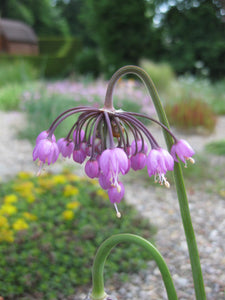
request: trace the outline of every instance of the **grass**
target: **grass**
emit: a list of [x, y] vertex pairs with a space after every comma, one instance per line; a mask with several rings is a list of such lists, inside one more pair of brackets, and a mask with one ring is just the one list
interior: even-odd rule
[[[0, 186], [1, 199], [0, 204], [0, 282], [0, 295], [6, 299], [55, 299], [61, 299], [76, 294], [76, 288], [91, 281], [91, 267], [94, 255], [100, 243], [110, 235], [122, 232], [128, 232], [138, 234], [152, 241], [156, 229], [150, 225], [148, 220], [141, 218], [134, 209], [122, 202], [119, 208], [124, 215], [120, 220], [116, 218], [114, 208], [109, 202], [107, 194], [93, 181], [79, 177], [67, 171], [60, 175], [45, 175], [41, 177], [33, 177], [27, 173], [21, 173], [13, 180]], [[146, 260], [151, 258], [146, 252], [140, 251], [136, 245], [122, 245], [113, 252], [106, 266], [106, 278], [110, 278], [115, 272], [135, 273], [146, 265]]]

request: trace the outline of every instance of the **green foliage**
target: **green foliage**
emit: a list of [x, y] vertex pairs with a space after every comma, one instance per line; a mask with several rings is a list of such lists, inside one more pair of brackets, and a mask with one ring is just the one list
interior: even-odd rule
[[36, 69], [28, 62], [26, 60], [20, 59], [14, 59], [12, 60], [10, 56], [6, 55], [1, 55], [0, 58], [0, 66], [1, 64], [0, 71], [0, 87], [1, 87], [7, 84], [13, 84], [11, 83], [19, 84], [36, 79], [38, 77], [38, 73]]
[[[178, 101], [184, 98], [194, 97], [195, 98], [199, 98], [210, 106], [216, 114], [221, 114], [219, 115], [225, 114], [225, 81], [223, 80], [212, 83], [207, 79], [201, 79], [194, 77], [189, 77], [185, 76], [180, 78], [179, 78], [177, 82], [171, 86], [171, 90], [170, 101]], [[189, 95], [191, 91], [191, 96]]]
[[21, 96], [24, 90], [29, 90], [34, 83], [30, 84], [31, 80], [33, 82], [37, 78], [38, 74], [37, 70], [29, 63], [23, 60], [13, 60], [11, 61], [9, 57], [4, 55], [0, 59], [1, 63], [0, 74], [0, 110], [15, 110], [19, 108]]
[[160, 26], [164, 29], [164, 40], [165, 48], [167, 53], [166, 56], [176, 71], [180, 74], [188, 71], [197, 74], [208, 74], [212, 79], [223, 78], [225, 74], [225, 67], [223, 63], [220, 63], [224, 60], [225, 52], [225, 45], [224, 41], [225, 25], [222, 14], [222, 4], [216, 1], [200, 0], [197, 6], [187, 2], [188, 1], [180, 1], [175, 5], [170, 7], [164, 15]]
[[87, 49], [83, 49], [80, 53], [79, 52], [75, 60], [75, 67], [74, 69], [77, 74], [85, 75], [89, 75], [88, 74], [93, 76], [96, 77], [100, 75], [100, 63], [97, 51], [91, 48], [85, 48]]
[[113, 0], [115, 1], [102, 0], [102, 1], [87, 0], [86, 5], [83, 10], [83, 14], [82, 16], [87, 26], [89, 34], [97, 44], [101, 53], [100, 56], [103, 67], [104, 70], [110, 74], [118, 68], [128, 64], [136, 64], [141, 56], [144, 50], [149, 31], [148, 18], [146, 15], [146, 4], [145, 0], [137, 1], [130, 0], [126, 1]]
[[206, 151], [213, 154], [220, 155], [224, 156], [225, 154], [225, 140], [219, 140], [221, 141], [212, 142], [207, 144], [206, 147]]
[[[66, 75], [74, 71], [74, 63], [76, 56], [80, 50], [81, 46], [80, 40], [76, 38], [52, 38], [46, 39], [42, 38], [40, 41], [40, 55], [36, 56], [22, 55], [7, 55], [5, 54], [0, 56], [0, 60], [6, 67], [6, 76], [9, 72], [9, 76], [13, 77], [13, 79], [18, 81], [34, 79], [37, 75], [49, 78], [58, 78]], [[2, 77], [4, 81], [8, 80], [8, 76], [4, 80], [4, 74], [2, 71]], [[1, 69], [0, 71], [0, 85], [1, 83]]]
[[155, 63], [146, 59], [142, 59], [140, 62], [140, 67], [144, 69], [149, 75], [151, 78], [157, 89], [157, 90], [165, 92], [168, 88], [171, 83], [175, 78], [175, 75], [171, 67], [168, 63]]
[[[74, 99], [60, 95], [55, 95], [49, 96], [44, 93], [37, 96], [34, 93], [31, 98], [27, 101], [22, 104], [27, 114], [28, 124], [27, 128], [23, 129], [20, 133], [20, 137], [29, 139], [33, 144], [34, 140], [34, 137], [38, 135], [42, 131], [49, 128], [49, 126], [58, 115], [67, 109], [75, 106], [80, 104], [79, 103], [75, 103]], [[66, 130], [72, 127], [76, 120], [76, 117], [74, 120], [74, 115], [64, 121], [64, 126], [59, 126], [56, 130], [56, 135], [58, 139], [64, 136], [68, 133]]]
[[171, 125], [173, 125], [182, 130], [194, 131], [198, 131], [199, 129], [203, 129], [209, 132], [213, 132], [216, 122], [216, 117], [214, 113], [210, 107], [205, 103], [199, 99], [189, 98], [173, 105], [167, 105], [165, 108], [168, 119]]
[[3, 0], [3, 5], [1, 2], [1, 17], [6, 18], [19, 20], [24, 22], [30, 25], [35, 31], [39, 36], [54, 35], [69, 36], [69, 28], [67, 23], [61, 12], [57, 7], [53, 6], [51, 0], [38, 0], [34, 1], [24, 0], [16, 1], [18, 0], [6, 0], [8, 1]]
[[[38, 299], [61, 299], [76, 294], [76, 287], [91, 282], [91, 267], [97, 248], [109, 235], [124, 232], [129, 232], [141, 235], [151, 240], [155, 230], [148, 221], [140, 217], [135, 210], [123, 202], [120, 207], [125, 216], [121, 219], [117, 219], [113, 208], [109, 201], [106, 193], [98, 187], [95, 182], [77, 176], [69, 172], [59, 175], [44, 175], [38, 178], [22, 172], [12, 181], [1, 186], [0, 215], [1, 226], [0, 245], [0, 279], [1, 283], [0, 290], [0, 295], [6, 299], [22, 299], [26, 297], [32, 299], [38, 295]], [[146, 265], [145, 260], [150, 258], [146, 252], [142, 251], [135, 245], [128, 245], [123, 244], [112, 255], [106, 266], [106, 278], [110, 278], [114, 272], [135, 272]]]
[[15, 84], [8, 84], [3, 87], [0, 88], [0, 109], [3, 110], [16, 110], [19, 108], [20, 100], [24, 87], [17, 83], [13, 83]]

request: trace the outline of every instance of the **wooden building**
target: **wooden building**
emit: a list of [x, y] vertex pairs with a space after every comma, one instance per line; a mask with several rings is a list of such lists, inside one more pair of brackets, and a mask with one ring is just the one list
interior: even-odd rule
[[0, 18], [0, 53], [12, 54], [21, 55], [38, 55], [38, 40], [36, 35], [31, 27], [20, 21], [5, 19]]

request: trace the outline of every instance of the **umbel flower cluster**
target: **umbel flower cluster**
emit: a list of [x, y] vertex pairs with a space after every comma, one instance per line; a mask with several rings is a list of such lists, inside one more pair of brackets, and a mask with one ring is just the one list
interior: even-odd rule
[[[126, 175], [131, 168], [136, 171], [143, 169], [146, 165], [149, 176], [154, 176], [155, 181], [168, 187], [170, 186], [165, 176], [167, 171], [172, 171], [174, 167], [174, 161], [178, 161], [178, 158], [186, 164], [187, 159], [194, 163], [192, 157], [194, 152], [190, 145], [184, 140], [178, 140], [170, 130], [162, 123], [144, 114], [132, 112], [127, 112], [120, 109], [116, 110], [113, 106], [112, 96], [114, 87], [117, 81], [122, 75], [130, 73], [136, 74], [143, 80], [151, 94], [156, 95], [155, 89], [148, 75], [141, 69], [135, 66], [126, 66], [115, 72], [108, 84], [105, 100], [104, 107], [100, 109], [88, 106], [78, 106], [65, 111], [56, 118], [51, 125], [48, 130], [41, 132], [36, 139], [36, 145], [33, 152], [33, 160], [39, 160], [40, 164], [40, 170], [45, 163], [49, 164], [55, 163], [60, 154], [65, 158], [72, 156], [73, 160], [80, 164], [85, 163], [85, 171], [88, 177], [93, 178], [98, 178], [99, 184], [103, 189], [107, 190], [110, 201], [114, 204], [118, 217], [121, 217], [117, 207], [124, 195], [124, 184], [119, 180], [119, 175]], [[145, 118], [156, 123], [164, 129], [172, 138], [173, 144], [169, 152], [165, 149], [161, 148], [151, 133], [140, 119]], [[68, 132], [67, 136], [60, 138], [57, 142], [54, 134], [55, 130], [66, 118], [71, 116], [75, 116], [75, 121], [73, 126]]]
[[[166, 178], [166, 172], [173, 170], [175, 161], [179, 158], [186, 164], [186, 160], [195, 161], [191, 158], [194, 152], [190, 145], [184, 140], [178, 140], [169, 129], [158, 121], [143, 114], [128, 112], [121, 110], [109, 109], [104, 107], [100, 109], [87, 106], [79, 106], [65, 111], [56, 118], [51, 125], [48, 130], [41, 132], [36, 139], [36, 145], [33, 151], [33, 160], [39, 160], [41, 169], [44, 164], [52, 164], [56, 162], [60, 154], [65, 158], [72, 158], [77, 163], [81, 164], [85, 162], [85, 172], [89, 178], [97, 178], [101, 187], [108, 192], [109, 200], [114, 204], [118, 217], [121, 217], [116, 204], [124, 197], [124, 186], [119, 177], [120, 174], [125, 176], [131, 168], [136, 171], [143, 169], [146, 165], [149, 176], [154, 176], [156, 182], [169, 187], [169, 183]], [[161, 148], [151, 133], [144, 124], [140, 121], [140, 117], [148, 119], [157, 123], [173, 137], [174, 143], [171, 149], [170, 153], [165, 149]], [[54, 133], [55, 129], [68, 117], [73, 115], [77, 115], [75, 123], [69, 131], [66, 137], [62, 137], [57, 142]]]

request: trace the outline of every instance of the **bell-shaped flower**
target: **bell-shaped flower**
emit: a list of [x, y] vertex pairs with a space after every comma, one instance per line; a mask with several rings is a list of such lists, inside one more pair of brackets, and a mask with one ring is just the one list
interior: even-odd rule
[[135, 155], [131, 156], [131, 168], [136, 171], [139, 170], [143, 169], [145, 167], [146, 163], [146, 154], [142, 152], [140, 152]]
[[106, 190], [110, 188], [112, 186], [111, 179], [111, 175], [110, 173], [107, 175], [102, 174], [104, 173], [100, 173], [99, 176], [99, 183], [102, 188]]
[[170, 186], [168, 181], [166, 180], [165, 175], [168, 170], [173, 170], [174, 165], [174, 161], [173, 158], [167, 150], [160, 148], [158, 149], [152, 149], [149, 154], [147, 158], [147, 167], [148, 173], [150, 177], [153, 175], [155, 176], [155, 180], [160, 182], [161, 184], [165, 183], [166, 187]]
[[33, 151], [33, 158], [34, 162], [37, 158], [43, 163], [48, 163], [49, 166], [51, 163], [55, 163], [59, 155], [59, 150], [56, 142], [48, 139], [41, 139], [35, 147]]
[[67, 157], [70, 158], [72, 153], [73, 153], [74, 147], [74, 142], [70, 139], [71, 140], [64, 139], [66, 138], [62, 138], [58, 140], [57, 143], [59, 150], [63, 157]]
[[125, 174], [128, 168], [128, 158], [126, 154], [123, 149], [119, 148], [115, 148], [113, 149], [107, 149], [103, 151], [99, 159], [99, 162], [100, 168], [103, 174], [106, 175], [109, 173], [111, 173], [113, 177], [118, 175], [120, 173]]
[[86, 152], [80, 148], [81, 149], [77, 148], [79, 149], [74, 149], [73, 154], [73, 160], [78, 163], [82, 164], [85, 160], [87, 155], [86, 156]]
[[122, 182], [118, 182], [118, 186], [113, 186], [108, 189], [108, 195], [111, 202], [111, 203], [115, 204], [113, 203], [120, 203], [120, 202], [122, 199], [124, 195], [124, 192], [125, 190], [123, 185]]
[[[40, 140], [48, 138], [49, 132], [47, 131], [43, 131], [37, 136], [36, 141], [36, 143], [37, 145]], [[52, 134], [51, 139], [52, 141], [56, 142], [56, 139], [54, 134]]]
[[85, 172], [87, 176], [91, 178], [95, 178], [98, 177], [99, 173], [99, 165], [97, 160], [95, 159], [91, 159], [87, 161], [85, 165]]
[[183, 163], [184, 162], [186, 165], [186, 160], [190, 160], [191, 163], [194, 163], [194, 159], [192, 157], [195, 153], [191, 146], [190, 146], [188, 142], [182, 139], [179, 139], [171, 148], [171, 154], [173, 158], [177, 163], [178, 161], [177, 157], [179, 157]]

